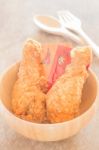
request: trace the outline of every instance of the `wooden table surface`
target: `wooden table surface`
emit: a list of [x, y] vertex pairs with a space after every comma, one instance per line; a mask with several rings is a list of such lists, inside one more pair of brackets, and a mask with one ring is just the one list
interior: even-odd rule
[[[36, 14], [47, 14], [56, 16], [56, 11], [61, 10], [67, 9], [69, 10], [79, 17], [80, 17], [83, 23], [83, 27], [84, 29], [95, 42], [99, 45], [99, 16], [98, 18], [99, 10], [99, 4], [98, 0], [82, 0], [84, 1], [78, 0], [74, 0], [76, 1], [70, 0], [35, 0], [37, 1], [31, 0], [0, 0], [0, 72], [2, 72], [6, 67], [20, 59], [22, 50], [23, 44], [28, 38], [33, 38], [37, 40], [42, 43], [46, 43], [48, 42], [50, 43], [65, 42], [69, 44], [74, 46], [78, 44], [72, 42], [69, 38], [64, 38], [48, 34], [41, 31], [36, 27], [35, 26], [33, 22], [33, 15]], [[67, 140], [65, 140], [57, 142], [46, 142], [46, 143], [34, 141], [25, 138], [17, 133], [7, 125], [2, 116], [0, 114], [0, 150], [56, 150], [67, 150], [65, 149], [72, 150], [99, 150], [99, 111], [97, 107], [97, 112], [94, 118], [87, 127], [82, 130], [79, 134]], [[99, 77], [99, 60], [98, 58], [94, 56], [92, 67], [98, 77]]]

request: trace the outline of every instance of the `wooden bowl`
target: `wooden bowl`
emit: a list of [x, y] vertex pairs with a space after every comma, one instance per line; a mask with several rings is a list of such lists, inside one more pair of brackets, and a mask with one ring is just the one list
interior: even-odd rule
[[55, 141], [60, 140], [71, 137], [72, 136], [78, 133], [79, 130], [88, 124], [91, 119], [92, 118], [95, 111], [95, 107], [96, 101], [95, 101], [97, 93], [97, 80], [95, 75], [91, 69], [89, 72], [89, 76], [83, 90], [82, 101], [80, 108], [80, 115], [74, 119], [62, 123], [50, 124], [42, 124], [34, 123], [27, 121], [21, 119], [17, 117], [12, 113], [11, 106], [11, 93], [14, 82], [15, 82], [19, 66], [19, 63], [16, 64], [12, 66], [2, 75], [0, 83], [0, 96], [1, 100], [0, 105], [0, 109], [3, 117], [11, 127], [15, 129], [18, 132], [28, 138], [41, 141]]

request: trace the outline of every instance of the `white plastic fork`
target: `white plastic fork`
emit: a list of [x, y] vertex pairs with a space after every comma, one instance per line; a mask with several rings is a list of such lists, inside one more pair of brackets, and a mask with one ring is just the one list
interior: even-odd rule
[[58, 14], [61, 24], [66, 28], [67, 28], [77, 33], [84, 39], [87, 44], [91, 46], [95, 54], [95, 55], [99, 57], [99, 48], [89, 37], [83, 30], [81, 26], [81, 22], [80, 19], [79, 19], [70, 12], [68, 11], [59, 11]]

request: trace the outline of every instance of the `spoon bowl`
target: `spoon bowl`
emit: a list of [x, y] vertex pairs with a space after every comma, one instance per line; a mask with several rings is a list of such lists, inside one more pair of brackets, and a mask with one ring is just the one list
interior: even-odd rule
[[60, 35], [60, 31], [61, 25], [59, 21], [54, 17], [50, 16], [41, 16], [38, 15], [34, 16], [34, 21], [37, 26], [41, 29], [45, 31], [53, 34]]

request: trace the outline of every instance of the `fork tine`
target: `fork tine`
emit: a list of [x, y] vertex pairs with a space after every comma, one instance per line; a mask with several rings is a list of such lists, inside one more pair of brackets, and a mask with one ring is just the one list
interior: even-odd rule
[[79, 19], [70, 12], [66, 10], [62, 11], [59, 11], [58, 14], [66, 16], [66, 17], [69, 16], [68, 19], [72, 21], [74, 20], [75, 21], [79, 23], [80, 25], [81, 23], [80, 19]]
[[71, 21], [71, 18], [69, 16], [65, 16], [67, 15], [63, 13], [65, 12], [60, 12], [58, 13], [60, 21], [63, 22], [64, 22], [64, 24], [67, 22]]
[[66, 15], [64, 12], [64, 19], [72, 22], [74, 20], [70, 17], [72, 16]]
[[62, 17], [63, 18], [65, 22], [69, 22], [70, 21], [68, 17], [63, 14]]
[[64, 19], [62, 15], [59, 15], [59, 19], [62, 24], [65, 24]]
[[64, 24], [64, 20], [62, 15], [61, 14], [58, 16], [60, 21]]
[[64, 18], [63, 13], [58, 13], [58, 16], [61, 23], [65, 24], [65, 22]]
[[65, 26], [70, 26], [72, 22], [74, 24], [75, 24], [75, 20], [74, 22], [73, 19], [68, 15], [66, 15], [63, 11], [62, 13], [58, 13], [59, 18], [62, 24], [67, 25]]
[[80, 25], [81, 23], [81, 22], [79, 18], [78, 18], [69, 11], [66, 11], [65, 16], [67, 12], [67, 14], [71, 17], [71, 19], [79, 23]]
[[67, 14], [71, 16], [72, 19], [75, 19], [80, 20], [78, 18], [69, 11], [67, 11]]

